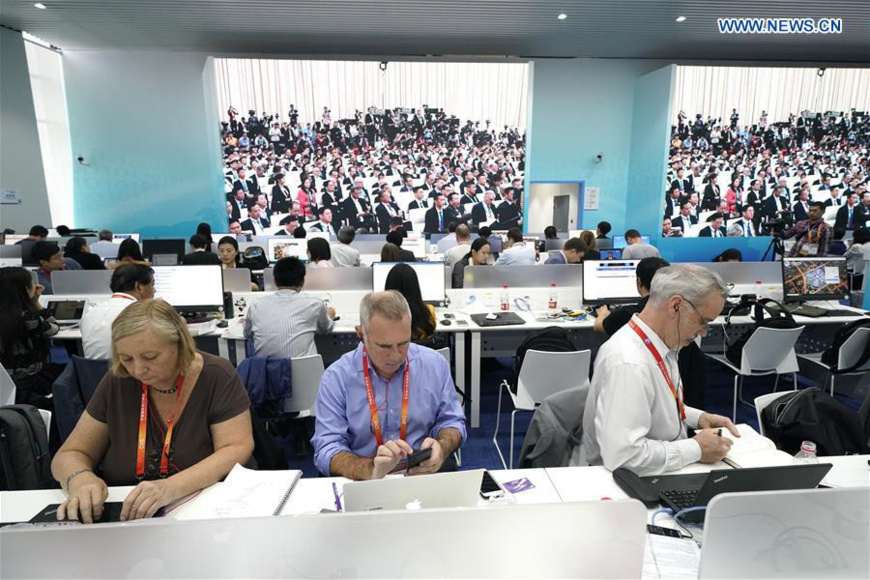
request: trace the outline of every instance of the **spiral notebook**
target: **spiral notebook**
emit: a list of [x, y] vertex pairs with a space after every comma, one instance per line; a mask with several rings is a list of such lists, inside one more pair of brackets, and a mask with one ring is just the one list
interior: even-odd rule
[[302, 475], [301, 471], [296, 470], [274, 471], [256, 471], [236, 465], [227, 477], [224, 482], [207, 489], [176, 515], [176, 519], [183, 520], [277, 516], [281, 514]]

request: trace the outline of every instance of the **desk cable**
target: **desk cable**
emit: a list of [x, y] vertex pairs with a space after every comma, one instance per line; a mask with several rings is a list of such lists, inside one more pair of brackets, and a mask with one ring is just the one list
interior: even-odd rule
[[656, 518], [661, 514], [665, 514], [670, 515], [677, 526], [684, 531], [683, 538], [693, 540], [700, 546], [700, 541], [694, 537], [693, 533], [689, 530], [687, 526], [680, 522], [679, 518], [685, 514], [690, 512], [706, 510], [706, 507], [691, 507], [683, 510], [674, 515], [673, 510], [669, 508], [662, 508], [655, 511], [651, 516], [650, 521], [651, 525], [656, 525]]

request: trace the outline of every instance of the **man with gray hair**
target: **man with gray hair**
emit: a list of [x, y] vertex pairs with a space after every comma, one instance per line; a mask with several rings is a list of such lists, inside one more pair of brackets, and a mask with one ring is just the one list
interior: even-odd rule
[[[623, 466], [640, 475], [659, 474], [680, 469], [693, 462], [713, 463], [724, 458], [731, 446], [730, 440], [717, 434], [715, 428], [727, 428], [734, 436], [740, 436], [730, 419], [684, 405], [677, 355], [679, 350], [707, 332], [707, 327], [721, 312], [728, 289], [717, 274], [699, 266], [673, 265], [658, 270], [653, 278], [647, 305], [607, 341], [599, 351], [584, 413], [582, 441], [572, 456], [572, 465], [604, 465], [609, 471]], [[688, 438], [689, 427], [700, 431], [692, 438]]]
[[331, 245], [331, 261], [335, 267], [359, 267], [361, 263], [359, 251], [354, 248], [350, 245], [355, 238], [356, 233], [353, 227], [349, 226], [342, 226], [339, 230], [337, 235], [339, 243]]
[[398, 467], [401, 460], [416, 450], [432, 448], [431, 457], [410, 470], [410, 475], [436, 473], [466, 438], [465, 416], [457, 398], [448, 362], [436, 351], [411, 343], [411, 313], [405, 297], [394, 291], [366, 294], [360, 305], [360, 324], [356, 329], [361, 342], [355, 350], [344, 355], [323, 373], [315, 407], [316, 426], [313, 440], [315, 465], [324, 476], [342, 476], [356, 480], [381, 478]]

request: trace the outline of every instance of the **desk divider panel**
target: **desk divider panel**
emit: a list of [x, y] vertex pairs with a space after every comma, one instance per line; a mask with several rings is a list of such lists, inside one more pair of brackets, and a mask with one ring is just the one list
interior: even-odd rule
[[[371, 292], [373, 281], [373, 272], [371, 268], [360, 267], [356, 268], [339, 267], [337, 268], [316, 268], [307, 270], [305, 280], [305, 289], [310, 291], [317, 290], [327, 291], [344, 290], [361, 290]], [[274, 275], [272, 279], [274, 284]]]
[[53, 273], [51, 278], [53, 293], [57, 295], [111, 294], [110, 282], [113, 272], [112, 270], [61, 270]]
[[555, 282], [560, 287], [582, 288], [582, 265], [567, 265], [491, 266], [467, 266], [464, 270], [464, 288], [469, 289], [492, 288], [501, 288], [505, 283], [510, 287], [524, 287], [528, 288], [543, 287], [548, 287]]

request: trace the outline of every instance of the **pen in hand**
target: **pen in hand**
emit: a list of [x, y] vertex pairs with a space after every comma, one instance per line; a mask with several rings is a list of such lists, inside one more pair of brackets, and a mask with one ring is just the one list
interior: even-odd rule
[[341, 502], [336, 483], [333, 481], [332, 486], [334, 494], [335, 507], [337, 512], [342, 512], [342, 507]]
[[721, 437], [722, 435], [722, 430], [720, 427], [717, 432], [717, 436]]

